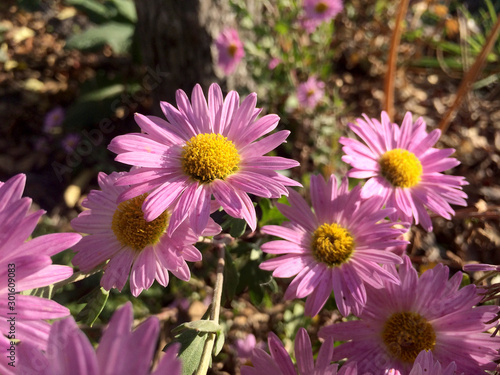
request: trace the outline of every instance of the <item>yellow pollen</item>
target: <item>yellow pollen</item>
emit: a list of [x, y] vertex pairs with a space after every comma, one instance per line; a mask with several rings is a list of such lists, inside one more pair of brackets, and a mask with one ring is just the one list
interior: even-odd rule
[[436, 334], [431, 324], [423, 317], [420, 314], [412, 312], [399, 312], [392, 315], [385, 323], [382, 333], [382, 339], [388, 351], [393, 357], [398, 359], [403, 362], [413, 364], [419, 353], [423, 350], [432, 350], [436, 343]]
[[234, 144], [221, 134], [209, 133], [195, 135], [189, 140], [183, 148], [182, 157], [182, 166], [185, 173], [194, 179], [204, 183], [213, 181], [217, 179], [223, 179], [238, 170], [238, 165], [240, 161], [240, 157]]
[[355, 246], [354, 239], [348, 230], [334, 223], [330, 224], [325, 223], [317, 228], [312, 237], [312, 252], [315, 259], [326, 264], [330, 267], [338, 266], [348, 261], [354, 250]]
[[413, 153], [403, 149], [398, 148], [385, 152], [379, 160], [381, 175], [395, 187], [408, 188], [415, 186], [420, 182], [423, 169], [419, 160]]
[[238, 49], [238, 47], [234, 44], [230, 44], [228, 48], [227, 47], [228, 54], [232, 57], [234, 57]]
[[116, 237], [121, 244], [129, 247], [139, 252], [149, 245], [153, 245], [159, 242], [161, 237], [165, 232], [168, 226], [170, 216], [168, 211], [164, 211], [159, 217], [152, 221], [148, 222], [144, 219], [144, 214], [142, 210], [142, 205], [148, 194], [146, 194], [128, 200], [119, 204], [113, 216], [112, 223], [112, 229]]
[[314, 96], [315, 90], [313, 89], [309, 89], [306, 94], [308, 96], [306, 97], [311, 97], [313, 94]]
[[315, 8], [314, 8], [317, 13], [323, 13], [328, 9], [328, 5], [327, 4], [323, 2], [320, 2], [316, 4]]

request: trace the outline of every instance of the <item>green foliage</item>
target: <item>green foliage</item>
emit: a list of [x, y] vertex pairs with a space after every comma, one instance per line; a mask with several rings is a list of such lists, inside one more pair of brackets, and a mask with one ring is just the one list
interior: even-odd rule
[[79, 312], [75, 319], [76, 321], [81, 322], [91, 327], [96, 321], [103, 310], [105, 306], [109, 296], [109, 291], [105, 290], [101, 287], [93, 289], [93, 291], [82, 298], [76, 303], [86, 303], [85, 307]]
[[237, 288], [239, 281], [240, 275], [237, 269], [236, 265], [230, 252], [226, 250], [225, 253], [225, 265], [224, 269], [223, 290], [223, 301], [231, 301], [234, 297], [236, 293]]
[[107, 44], [112, 48], [115, 53], [119, 54], [123, 54], [127, 52], [131, 45], [134, 32], [134, 25], [113, 22], [109, 22], [100, 26], [96, 26], [86, 30], [80, 34], [74, 35], [67, 40], [66, 48], [77, 49], [85, 51], [90, 50], [97, 50]]
[[84, 51], [91, 51], [99, 49], [108, 44], [116, 54], [124, 54], [129, 52], [132, 44], [132, 40], [135, 30], [135, 25], [137, 21], [137, 16], [134, 4], [132, 0], [109, 0], [102, 2], [95, 0], [66, 0], [66, 3], [75, 7], [87, 15], [91, 21], [97, 24], [97, 25], [71, 37], [67, 40], [66, 47], [72, 49], [78, 49]]
[[[280, 212], [276, 206], [272, 204], [271, 200], [267, 198], [262, 198], [259, 202], [259, 206], [261, 210], [262, 214], [261, 218], [259, 221], [259, 226], [262, 227], [266, 225], [278, 225], [282, 223], [282, 222], [286, 220], [285, 216]], [[285, 203], [287, 201], [286, 197], [280, 198], [281, 203]]]

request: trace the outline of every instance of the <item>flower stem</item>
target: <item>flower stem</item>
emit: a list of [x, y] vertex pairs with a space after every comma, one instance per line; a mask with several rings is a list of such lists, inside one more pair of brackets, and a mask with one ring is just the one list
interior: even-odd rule
[[385, 95], [384, 108], [391, 119], [394, 117], [394, 84], [396, 73], [397, 54], [402, 32], [404, 16], [406, 15], [408, 7], [409, 0], [401, 0], [396, 18], [395, 27], [392, 34], [388, 59], [384, 88]]
[[494, 46], [499, 33], [500, 33], [500, 14], [497, 15], [497, 20], [490, 33], [480, 53], [477, 57], [474, 63], [462, 80], [452, 105], [442, 119], [438, 127], [442, 133], [445, 133], [450, 123], [455, 116], [467, 93], [481, 72], [488, 56]]
[[[223, 286], [223, 278], [225, 262], [225, 248], [224, 244], [216, 244], [218, 258], [217, 271], [213, 300], [211, 306], [210, 319], [218, 323], [219, 319]], [[195, 375], [206, 375], [211, 361], [213, 349], [216, 338], [216, 333], [209, 332], [205, 342], [201, 359]]]

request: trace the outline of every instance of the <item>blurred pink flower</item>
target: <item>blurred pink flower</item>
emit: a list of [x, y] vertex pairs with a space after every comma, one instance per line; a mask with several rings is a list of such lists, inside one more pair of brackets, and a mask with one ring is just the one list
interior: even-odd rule
[[310, 33], [314, 31], [321, 23], [329, 21], [336, 17], [336, 15], [343, 10], [343, 5], [342, 0], [303, 0], [303, 7], [305, 12], [305, 16], [302, 20], [302, 24], [306, 31]]
[[311, 176], [311, 197], [314, 213], [302, 197], [290, 188], [288, 200], [292, 206], [277, 203], [278, 208], [291, 222], [284, 222], [282, 226], [272, 225], [264, 226], [260, 232], [285, 239], [264, 243], [261, 247], [264, 252], [280, 256], [264, 261], [259, 268], [266, 270], [274, 270], [273, 276], [287, 278], [295, 276], [285, 293], [284, 299], [303, 298], [307, 296], [305, 311], [307, 315], [317, 315], [333, 291], [338, 309], [342, 315], [347, 316], [352, 312], [357, 316], [366, 304], [365, 284], [381, 288], [385, 282], [399, 283], [398, 279], [384, 269], [380, 264], [401, 264], [401, 258], [385, 248], [408, 243], [397, 238], [408, 229], [395, 229], [392, 222], [382, 220], [395, 209], [381, 209], [382, 201], [374, 197], [369, 200], [360, 200], [361, 187], [357, 186], [348, 192], [348, 182], [346, 177], [338, 188], [336, 176], [332, 175], [327, 183], [322, 176]]
[[[82, 204], [87, 209], [70, 222], [77, 231], [92, 234], [82, 238], [82, 241], [72, 249], [77, 252], [72, 261], [74, 265], [79, 267], [83, 272], [87, 272], [108, 259], [101, 282], [104, 289], [108, 290], [112, 288], [123, 289], [130, 273], [130, 288], [133, 295], [137, 296], [145, 289], [149, 289], [155, 279], [163, 286], [167, 286], [169, 282], [169, 271], [182, 280], [186, 281], [190, 279], [190, 271], [186, 261], [196, 262], [202, 259], [201, 253], [194, 245], [200, 237], [183, 221], [172, 234], [166, 234], [172, 212], [166, 210], [153, 221], [146, 223], [141, 207], [147, 193], [121, 203], [116, 203], [118, 196], [126, 190], [125, 186], [114, 186], [117, 179], [128, 174], [114, 172], [109, 176], [102, 172], [98, 175], [98, 182], [101, 190], [92, 190]], [[221, 228], [210, 219], [203, 235], [214, 235], [220, 232]]]
[[362, 195], [364, 199], [374, 196], [382, 196], [386, 207], [395, 207], [398, 211], [389, 218], [394, 221], [400, 219], [405, 222], [420, 223], [426, 231], [432, 231], [432, 223], [426, 208], [447, 219], [455, 213], [450, 204], [465, 206], [467, 196], [462, 190], [462, 186], [468, 184], [463, 177], [446, 175], [440, 173], [461, 163], [453, 158], [447, 158], [456, 150], [432, 148], [442, 134], [438, 128], [429, 133], [426, 132], [426, 124], [422, 118], [413, 123], [411, 113], [407, 112], [402, 123], [401, 127], [391, 122], [386, 112], [382, 112], [380, 123], [377, 119], [369, 119], [365, 114], [363, 119], [357, 118], [357, 124], [350, 124], [350, 129], [360, 137], [362, 141], [341, 137], [339, 141], [343, 146], [344, 155], [341, 159], [353, 167], [346, 176], [356, 178], [369, 178], [363, 187]]
[[347, 368], [337, 372], [338, 364], [331, 364], [331, 360], [334, 349], [334, 342], [332, 338], [328, 339], [323, 343], [315, 362], [314, 361], [311, 342], [309, 336], [304, 328], [300, 328], [295, 340], [295, 354], [298, 370], [296, 370], [290, 357], [284, 346], [277, 336], [272, 331], [268, 337], [268, 342], [270, 355], [263, 350], [258, 348], [254, 349], [252, 357], [252, 361], [253, 367], [247, 366], [241, 366], [241, 375], [338, 375], [357, 374], [347, 372]]
[[323, 97], [325, 85], [323, 81], [318, 81], [315, 76], [310, 76], [306, 82], [300, 84], [297, 89], [297, 96], [299, 103], [302, 107], [314, 109]]
[[233, 345], [237, 353], [238, 359], [242, 362], [244, 362], [250, 358], [253, 350], [256, 346], [256, 339], [254, 335], [250, 333], [244, 339], [240, 338], [236, 339]]
[[270, 61], [268, 65], [268, 69], [273, 70], [281, 63], [281, 59], [274, 57], [270, 60]]
[[24, 342], [19, 345], [19, 373], [25, 375], [105, 375], [109, 374], [132, 375], [158, 375], [162, 374], [181, 375], [181, 361], [176, 358], [179, 348], [179, 344], [174, 344], [167, 349], [161, 358], [155, 370], [151, 370], [152, 363], [160, 330], [160, 324], [157, 317], [150, 317], [132, 331], [133, 319], [132, 303], [128, 302], [113, 314], [113, 315], [101, 338], [99, 345], [95, 351], [85, 334], [80, 330], [72, 317], [54, 322], [51, 328], [49, 337], [48, 350], [44, 353], [32, 345]]
[[[190, 102], [183, 90], [177, 90], [177, 102], [179, 109], [166, 102], [160, 104], [169, 122], [157, 117], [136, 114], [136, 121], [144, 133], [136, 133], [114, 137], [108, 148], [119, 155], [114, 160], [139, 167], [117, 181], [117, 185], [134, 185], [119, 196], [120, 202], [150, 191], [143, 205], [146, 221], [152, 221], [168, 208], [172, 213], [168, 230], [169, 235], [189, 215], [191, 228], [198, 232], [204, 229], [211, 212], [222, 206], [229, 216], [245, 219], [251, 229], [255, 231], [257, 223], [255, 209], [248, 193], [262, 197], [277, 198], [288, 194], [285, 186], [297, 186], [301, 184], [275, 171], [292, 168], [299, 165], [297, 161], [277, 156], [263, 156], [285, 141], [290, 132], [286, 130], [279, 131], [267, 137], [257, 140], [278, 126], [279, 116], [271, 114], [256, 120], [261, 110], [255, 107], [257, 99], [255, 92], [251, 94], [240, 104], [238, 92], [230, 91], [224, 100], [221, 89], [217, 84], [212, 84], [208, 93], [208, 103], [199, 84], [194, 87]], [[211, 200], [212, 194], [216, 200]]]
[[0, 269], [2, 275], [0, 279], [0, 318], [3, 323], [0, 326], [0, 346], [3, 350], [3, 354], [0, 358], [0, 374], [13, 374], [15, 368], [8, 365], [8, 361], [17, 365], [15, 352], [9, 356], [9, 350], [15, 338], [43, 350], [47, 350], [47, 343], [50, 327], [44, 320], [60, 318], [70, 314], [69, 310], [54, 301], [29, 295], [23, 295], [18, 292], [44, 287], [63, 280], [71, 276], [73, 272], [71, 267], [52, 264], [51, 256], [56, 254], [76, 244], [82, 237], [77, 233], [59, 233], [44, 235], [28, 240], [31, 235], [44, 211], [30, 212], [31, 204], [31, 198], [22, 198], [26, 178], [24, 174], [18, 174], [4, 183], [0, 181]]
[[61, 126], [63, 122], [65, 117], [65, 113], [64, 109], [60, 106], [56, 106], [48, 112], [46, 114], [44, 118], [44, 122], [43, 129], [44, 132], [48, 133], [52, 132], [53, 129]]
[[80, 135], [79, 135], [75, 133], [71, 133], [67, 135], [66, 135], [61, 142], [61, 144], [64, 150], [68, 153], [70, 153], [74, 151], [81, 139]]
[[400, 285], [383, 281], [383, 287], [377, 289], [367, 285], [367, 303], [358, 320], [339, 323], [324, 327], [319, 331], [319, 336], [325, 339], [333, 338], [346, 342], [337, 347], [332, 360], [348, 359], [347, 363], [356, 363], [359, 372], [370, 372], [375, 375], [382, 375], [388, 367], [397, 370], [403, 375], [409, 375], [419, 354], [423, 350], [432, 351], [435, 360], [440, 362], [441, 366], [448, 366], [454, 361], [456, 365], [458, 373], [479, 374], [487, 370], [495, 370], [496, 364], [492, 361], [499, 360], [500, 337], [491, 337], [487, 331], [498, 323], [496, 317], [499, 310], [499, 306], [477, 306], [482, 298], [474, 284], [460, 288], [462, 273], [458, 272], [448, 280], [449, 268], [441, 264], [424, 272], [419, 278], [408, 256], [403, 256], [404, 262], [397, 271], [394, 265], [385, 266], [388, 271], [400, 280]]
[[215, 44], [218, 50], [218, 64], [223, 71], [227, 75], [233, 73], [237, 65], [245, 55], [243, 45], [239, 37], [237, 30], [233, 28], [228, 28], [221, 33], [216, 40]]

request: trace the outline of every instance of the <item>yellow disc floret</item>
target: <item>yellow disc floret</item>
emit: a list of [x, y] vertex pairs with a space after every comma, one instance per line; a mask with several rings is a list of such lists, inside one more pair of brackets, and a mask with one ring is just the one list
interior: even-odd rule
[[158, 243], [165, 232], [168, 226], [170, 216], [168, 211], [164, 211], [159, 217], [152, 221], [148, 222], [144, 219], [144, 214], [142, 210], [142, 206], [147, 194], [142, 195], [128, 200], [119, 204], [113, 216], [112, 223], [112, 229], [116, 237], [121, 244], [129, 247], [139, 252], [143, 250], [146, 246]]
[[234, 57], [238, 49], [237, 45], [235, 44], [230, 44], [227, 49], [229, 56]]
[[238, 170], [238, 165], [240, 161], [240, 157], [234, 144], [221, 134], [206, 133], [194, 136], [189, 140], [183, 148], [182, 157], [182, 166], [185, 173], [194, 179], [204, 183], [213, 181], [217, 179], [223, 179]]
[[320, 13], [321, 14], [325, 12], [328, 8], [328, 5], [324, 2], [318, 2], [315, 6], [314, 10], [315, 8], [316, 13]]
[[331, 267], [338, 266], [348, 261], [354, 250], [355, 246], [355, 241], [349, 231], [341, 226], [334, 223], [330, 224], [325, 223], [317, 228], [312, 237], [312, 252], [315, 259], [326, 264]]
[[411, 152], [407, 150], [398, 148], [385, 152], [379, 160], [381, 175], [395, 187], [408, 188], [415, 186], [420, 182], [423, 171], [422, 165], [417, 157]]
[[419, 314], [414, 312], [399, 312], [392, 315], [385, 323], [382, 333], [382, 339], [388, 351], [393, 357], [405, 362], [412, 364], [418, 355], [423, 350], [432, 350], [436, 343], [436, 334], [431, 324], [423, 317]]

